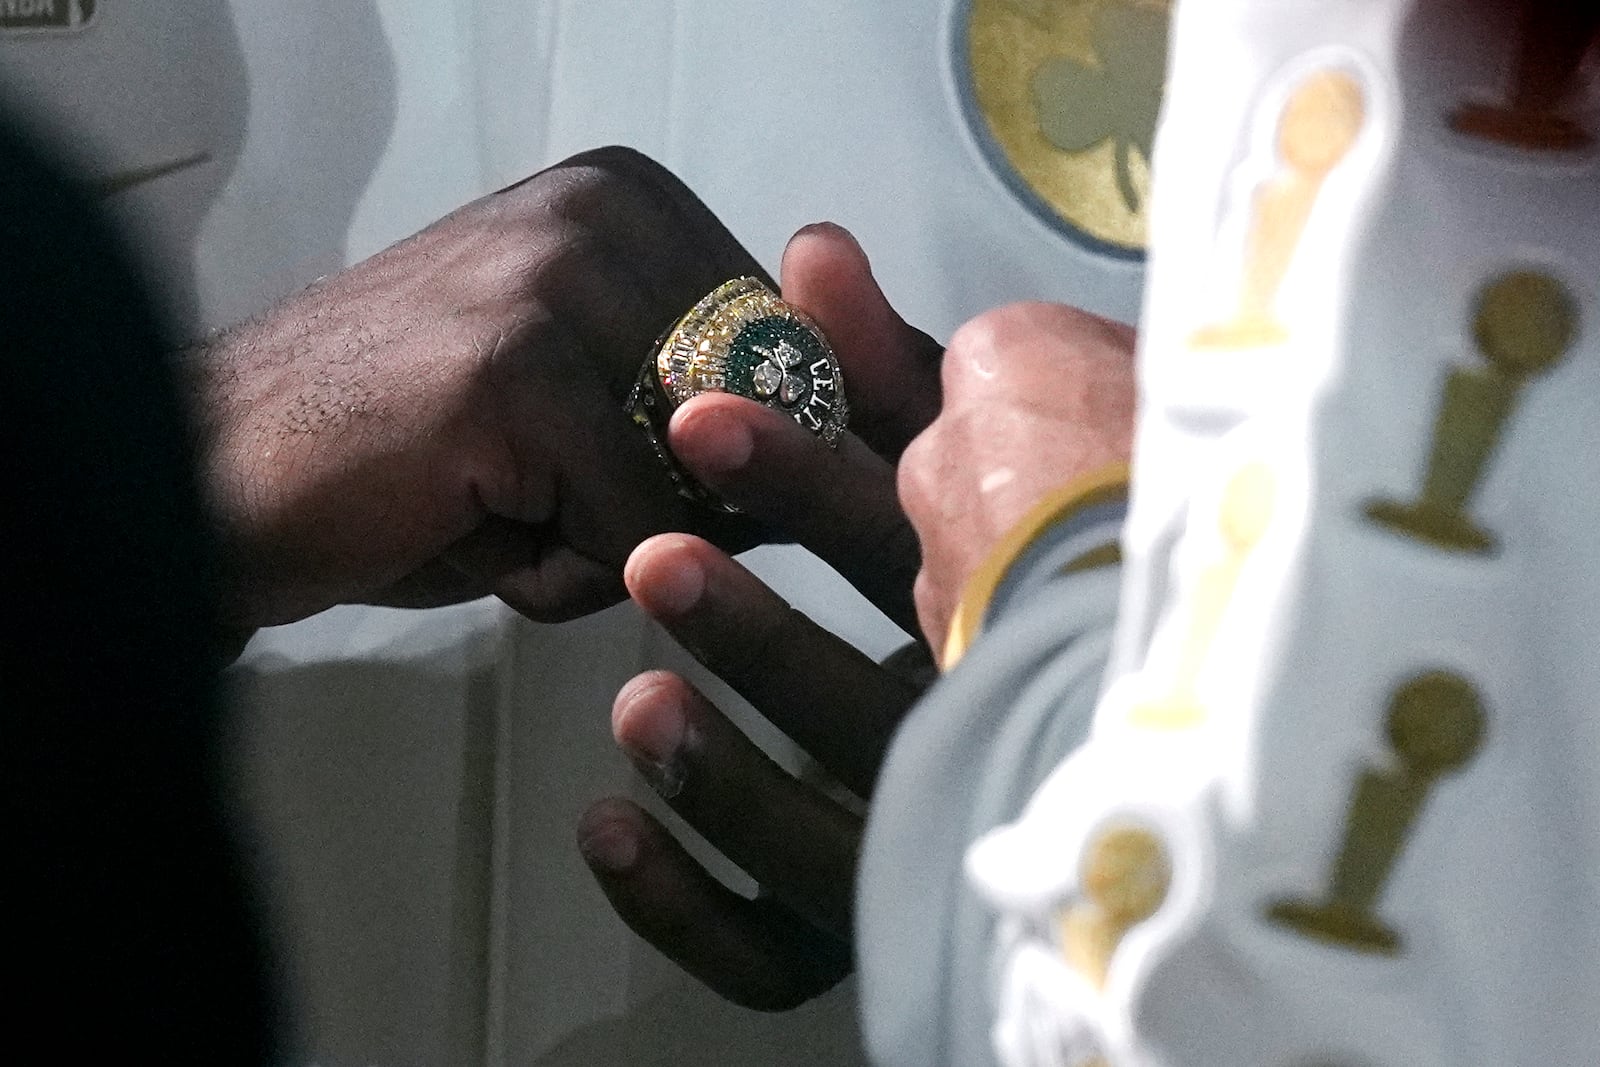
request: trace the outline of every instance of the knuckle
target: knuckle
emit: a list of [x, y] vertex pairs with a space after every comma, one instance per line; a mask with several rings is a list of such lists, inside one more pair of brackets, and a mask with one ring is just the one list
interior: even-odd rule
[[608, 209], [614, 207], [620, 196], [652, 196], [676, 181], [670, 171], [656, 161], [634, 149], [622, 146], [608, 146], [579, 153], [555, 165], [546, 172], [553, 189], [553, 207], [567, 218], [598, 221], [603, 219]]
[[1116, 429], [1131, 423], [1137, 393], [1134, 354], [1135, 331], [1125, 325], [1076, 308], [1058, 304], [1023, 303], [1004, 306], [970, 320], [955, 335], [947, 352], [943, 375], [946, 400], [944, 419], [956, 439], [984, 440], [984, 422], [998, 410], [1015, 408], [1079, 413]]
[[602, 211], [607, 202], [614, 202], [626, 192], [625, 186], [607, 171], [592, 166], [580, 165], [568, 159], [542, 176], [539, 188], [541, 198], [539, 206], [548, 216], [567, 224], [587, 225]]
[[650, 157], [634, 148], [621, 145], [610, 145], [587, 150], [570, 158], [562, 164], [591, 169], [613, 178], [639, 180], [670, 173], [666, 168]]
[[961, 324], [951, 338], [941, 364], [941, 384], [946, 406], [963, 394], [966, 383], [972, 376], [974, 365], [980, 353], [992, 350], [994, 343], [994, 325], [990, 320], [991, 312]]
[[1033, 320], [1039, 329], [1050, 329], [1066, 335], [1102, 332], [1110, 323], [1109, 319], [1075, 306], [1055, 303], [1041, 303], [1030, 306]]
[[952, 337], [947, 356], [952, 352], [959, 352], [967, 358], [1011, 346], [1020, 337], [1025, 337], [1035, 329], [1041, 305], [1036, 303], [1012, 303], [986, 311], [965, 322]]
[[1087, 357], [1099, 353], [1131, 354], [1134, 331], [1126, 325], [1069, 305], [1038, 302], [1023, 302], [1006, 305], [984, 313], [964, 324], [952, 339], [945, 365], [958, 385], [989, 380], [1032, 361]]
[[935, 422], [908, 445], [896, 469], [896, 490], [901, 505], [914, 527], [925, 512], [925, 506], [938, 489], [936, 474], [939, 433], [939, 422]]
[[1003, 367], [1003, 361], [997, 357], [1015, 346], [1018, 336], [1026, 334], [1017, 305], [1008, 305], [984, 313], [964, 323], [952, 337], [944, 356], [941, 378], [947, 407], [982, 391]]
[[564, 192], [578, 194], [591, 193], [598, 188], [613, 188], [620, 184], [658, 182], [663, 176], [670, 177], [670, 172], [656, 161], [633, 148], [620, 145], [610, 145], [587, 150], [568, 157], [538, 172], [500, 189], [497, 195], [504, 197], [539, 199]]

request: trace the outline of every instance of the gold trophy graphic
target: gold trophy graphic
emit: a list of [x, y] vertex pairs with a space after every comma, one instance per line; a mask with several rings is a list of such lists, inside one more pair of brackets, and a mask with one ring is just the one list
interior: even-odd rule
[[1100, 831], [1086, 849], [1081, 866], [1080, 900], [1061, 911], [1058, 920], [1063, 954], [1070, 965], [1097, 989], [1104, 987], [1112, 957], [1129, 930], [1154, 915], [1167, 895], [1171, 877], [1170, 862], [1159, 836], [1142, 826], [1118, 825]]
[[1397, 759], [1393, 768], [1365, 770], [1360, 774], [1348, 810], [1342, 844], [1331, 873], [1330, 884], [1321, 899], [1283, 899], [1269, 906], [1269, 920], [1308, 938], [1368, 953], [1398, 955], [1403, 938], [1374, 913], [1380, 897], [1438, 779], [1466, 765], [1480, 749], [1486, 718], [1476, 689], [1460, 675], [1433, 671], [1406, 682], [1393, 695], [1387, 725], [1388, 738]]
[[1196, 691], [1198, 680], [1247, 562], [1267, 530], [1272, 517], [1276, 493], [1274, 476], [1264, 463], [1250, 463], [1239, 470], [1229, 482], [1223, 494], [1217, 518], [1223, 551], [1198, 574], [1187, 610], [1187, 631], [1182, 635], [1176, 662], [1163, 695], [1135, 704], [1129, 716], [1130, 724], [1148, 729], [1175, 730], [1197, 726], [1205, 720], [1205, 712]]
[[1435, 423], [1426, 474], [1420, 496], [1413, 501], [1375, 500], [1366, 506], [1370, 520], [1404, 536], [1450, 551], [1481, 554], [1493, 552], [1499, 542], [1467, 513], [1469, 503], [1517, 405], [1523, 387], [1530, 378], [1546, 372], [1560, 362], [1575, 338], [1577, 314], [1575, 303], [1561, 283], [1543, 273], [1524, 271], [1507, 274], [1488, 284], [1480, 294], [1474, 327], [1474, 341], [1487, 367], [1454, 369], [1447, 378]]
[[1311, 73], [1293, 89], [1279, 121], [1276, 144], [1280, 169], [1255, 191], [1237, 305], [1231, 320], [1200, 328], [1190, 340], [1196, 349], [1251, 348], [1282, 344], [1288, 337], [1288, 329], [1279, 321], [1274, 306], [1282, 282], [1295, 255], [1304, 230], [1326, 180], [1353, 147], [1365, 122], [1365, 101], [1361, 87], [1352, 75], [1334, 68]]

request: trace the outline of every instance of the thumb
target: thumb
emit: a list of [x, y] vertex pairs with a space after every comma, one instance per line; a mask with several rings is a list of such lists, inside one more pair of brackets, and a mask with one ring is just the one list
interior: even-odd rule
[[841, 361], [851, 412], [851, 430], [880, 454], [894, 461], [917, 434], [937, 416], [941, 402], [940, 381], [941, 345], [908, 324], [892, 308], [875, 279], [863, 249], [848, 231], [832, 223], [818, 223], [799, 230], [786, 247], [781, 266], [783, 298], [816, 320]]

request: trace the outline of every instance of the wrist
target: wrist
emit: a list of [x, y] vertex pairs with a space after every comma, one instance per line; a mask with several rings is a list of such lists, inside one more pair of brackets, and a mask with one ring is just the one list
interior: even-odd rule
[[959, 661], [984, 627], [1021, 593], [1054, 577], [1120, 563], [1120, 529], [1126, 514], [1130, 471], [1126, 463], [1114, 462], [1070, 480], [1034, 505], [1000, 540], [968, 578], [952, 616], [940, 660], [941, 668], [947, 672]]

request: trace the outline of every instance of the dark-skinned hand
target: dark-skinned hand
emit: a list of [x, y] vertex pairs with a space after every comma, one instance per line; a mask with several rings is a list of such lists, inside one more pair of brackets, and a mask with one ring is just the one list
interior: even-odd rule
[[669, 172], [629, 149], [602, 149], [574, 157], [501, 192], [480, 199], [363, 263], [328, 278], [187, 354], [188, 386], [201, 429], [201, 462], [225, 558], [225, 622], [240, 630], [298, 619], [343, 601], [430, 607], [494, 593], [535, 620], [566, 619], [623, 599], [622, 567], [632, 549], [654, 532], [689, 529], [740, 547], [749, 539], [672, 492], [650, 447], [622, 410], [624, 399], [662, 329], [721, 281], [761, 270], [716, 218]]
[[[654, 670], [629, 681], [615, 699], [612, 721], [616, 741], [675, 812], [761, 886], [754, 900], [732, 891], [705, 870], [656, 818], [624, 798], [601, 800], [582, 817], [578, 832], [582, 853], [620, 916], [645, 939], [722, 996], [755, 1009], [786, 1010], [831, 988], [851, 970], [851, 912], [862, 818], [821, 785], [794, 778], [768, 757], [684, 678]], [[852, 431], [833, 452], [785, 417], [736, 396], [697, 397], [674, 414], [669, 441], [687, 468], [724, 499], [827, 561], [902, 629], [915, 632], [912, 586], [920, 563], [917, 544], [895, 496], [895, 459], [939, 410], [939, 347], [892, 312], [853, 237], [825, 224], [799, 232], [783, 256], [783, 296], [817, 320], [840, 356], [852, 409]], [[867, 798], [892, 732], [931, 676], [931, 661], [920, 644], [882, 666], [792, 608], [735, 560], [699, 537], [668, 533], [645, 542], [630, 556], [625, 576], [631, 597], [696, 658], [749, 702], [854, 795]]]

